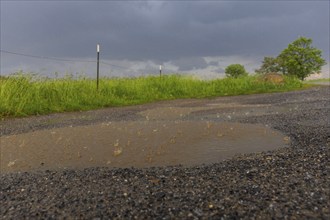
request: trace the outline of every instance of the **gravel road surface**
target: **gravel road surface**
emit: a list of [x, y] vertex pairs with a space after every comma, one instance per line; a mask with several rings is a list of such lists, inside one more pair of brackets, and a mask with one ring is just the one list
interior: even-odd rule
[[[77, 170], [49, 170], [34, 172], [11, 173], [1, 174], [0, 211], [1, 219], [20, 219], [24, 218], [37, 219], [60, 219], [64, 218], [77, 219], [242, 219], [330, 219], [330, 118], [330, 86], [319, 86], [307, 90], [283, 93], [253, 95], [197, 100], [176, 100], [143, 105], [119, 108], [110, 108], [93, 111], [50, 115], [17, 119], [8, 119], [0, 122], [0, 136], [10, 135], [45, 129], [94, 124], [107, 121], [137, 121], [146, 120], [143, 112], [168, 107], [187, 110], [180, 114], [180, 118], [167, 118], [166, 120], [236, 122], [254, 124], [262, 124], [282, 132], [291, 139], [290, 147], [259, 153], [237, 155], [233, 158], [218, 163], [191, 167], [178, 166], [162, 167], [154, 167], [143, 169], [94, 167]], [[157, 120], [157, 116], [148, 120]]]

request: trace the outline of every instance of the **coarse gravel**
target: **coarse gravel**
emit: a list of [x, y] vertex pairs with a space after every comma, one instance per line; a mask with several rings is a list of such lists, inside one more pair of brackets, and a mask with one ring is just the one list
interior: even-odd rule
[[74, 219], [330, 219], [330, 125], [329, 121], [330, 109], [330, 86], [320, 86], [305, 90], [292, 92], [241, 96], [198, 100], [177, 100], [144, 105], [120, 108], [111, 108], [85, 112], [57, 114], [19, 119], [6, 119], [0, 123], [0, 136], [56, 127], [85, 125], [107, 121], [142, 120], [138, 112], [162, 106], [190, 107], [195, 106], [205, 106], [216, 103], [232, 103], [225, 108], [217, 108], [194, 111], [181, 120], [193, 120], [224, 121], [262, 124], [285, 133], [291, 139], [291, 146], [272, 151], [235, 156], [234, 158], [213, 164], [190, 167], [179, 166], [165, 167], [152, 167], [147, 169], [94, 167], [81, 170], [51, 170], [32, 172], [1, 174], [0, 213], [1, 219], [61, 219], [65, 218]]

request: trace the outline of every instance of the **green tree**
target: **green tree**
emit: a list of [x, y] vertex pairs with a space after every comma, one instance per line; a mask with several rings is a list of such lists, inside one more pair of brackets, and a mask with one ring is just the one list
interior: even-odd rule
[[225, 70], [225, 73], [227, 77], [237, 78], [241, 76], [245, 76], [248, 75], [248, 74], [245, 69], [243, 65], [239, 64], [232, 64], [228, 66], [227, 66]]
[[281, 71], [281, 67], [279, 63], [280, 63], [278, 58], [270, 57], [264, 57], [264, 59], [260, 68], [255, 70], [256, 73], [259, 74], [276, 73], [280, 72]]
[[299, 37], [298, 39], [289, 44], [287, 48], [283, 50], [277, 58], [277, 62], [281, 68], [282, 73], [288, 75], [292, 75], [296, 76], [300, 79], [303, 80], [310, 75], [316, 73], [320, 72], [322, 66], [326, 64], [325, 60], [322, 57], [322, 51], [316, 48], [311, 46], [312, 42], [312, 39], [303, 37]]

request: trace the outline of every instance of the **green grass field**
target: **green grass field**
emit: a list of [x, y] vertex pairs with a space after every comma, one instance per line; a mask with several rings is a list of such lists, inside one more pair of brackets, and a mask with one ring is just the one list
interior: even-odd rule
[[286, 77], [284, 84], [275, 84], [262, 81], [255, 76], [251, 76], [235, 79], [228, 78], [209, 81], [205, 81], [178, 75], [168, 75], [161, 78], [153, 76], [132, 78], [104, 78], [100, 80], [99, 91], [96, 90], [96, 83], [94, 79], [85, 78], [75, 79], [69, 77], [58, 79], [49, 79], [34, 77], [28, 74], [19, 74], [8, 77], [4, 77], [0, 78], [0, 118], [15, 117], [46, 114], [57, 112], [88, 110], [112, 106], [120, 106], [133, 105], [162, 100], [167, 100], [189, 98], [209, 98], [219, 96], [227, 96], [259, 93], [278, 92], [294, 90], [303, 88], [304, 86], [300, 81], [294, 78]]

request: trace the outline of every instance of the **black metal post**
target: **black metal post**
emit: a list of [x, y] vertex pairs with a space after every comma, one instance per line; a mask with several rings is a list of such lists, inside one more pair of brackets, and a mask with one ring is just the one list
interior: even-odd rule
[[160, 72], [160, 77], [161, 79], [162, 71], [162, 67], [161, 64], [159, 68]]
[[99, 51], [100, 53], [99, 48], [99, 44], [97, 44], [97, 91], [99, 88]]

